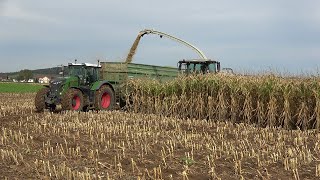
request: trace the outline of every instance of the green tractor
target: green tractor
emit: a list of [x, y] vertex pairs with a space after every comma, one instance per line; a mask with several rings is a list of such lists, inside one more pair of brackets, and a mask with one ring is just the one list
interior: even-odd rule
[[38, 91], [35, 98], [35, 106], [37, 111], [40, 112], [46, 109], [53, 111], [56, 109], [57, 105], [61, 105], [62, 110], [66, 110], [81, 111], [90, 109], [103, 110], [109, 110], [113, 108], [115, 103], [115, 93], [112, 85], [108, 81], [100, 80], [99, 75], [100, 70], [101, 66], [99, 64], [97, 65], [85, 63], [80, 64], [74, 63], [69, 63], [68, 68], [69, 74], [65, 77], [60, 77], [52, 80], [49, 85]]

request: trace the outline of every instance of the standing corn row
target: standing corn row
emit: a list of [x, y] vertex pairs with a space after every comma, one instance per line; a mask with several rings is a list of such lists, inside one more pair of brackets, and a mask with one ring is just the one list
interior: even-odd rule
[[263, 76], [229, 76], [217, 74], [219, 75], [200, 75], [181, 77], [169, 82], [162, 83], [152, 80], [133, 80], [128, 83], [127, 103], [130, 99], [129, 109], [136, 112], [161, 114], [167, 116], [172, 116], [182, 118], [190, 118], [238, 122], [252, 123], [262, 127], [270, 126], [277, 127], [281, 126], [287, 129], [294, 129], [298, 128], [303, 129], [315, 128], [320, 129], [320, 78], [287, 78], [277, 77], [273, 75]]

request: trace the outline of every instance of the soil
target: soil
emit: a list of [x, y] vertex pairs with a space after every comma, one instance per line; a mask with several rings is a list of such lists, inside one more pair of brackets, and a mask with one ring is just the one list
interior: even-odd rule
[[[22, 95], [18, 94], [0, 94], [0, 179], [129, 179], [197, 179], [201, 180], [212, 179], [295, 179], [295, 168], [300, 179], [320, 179], [316, 175], [316, 168], [319, 164], [319, 134], [315, 131], [289, 131], [273, 128], [268, 129], [256, 128], [248, 125], [219, 122], [209, 122], [198, 120], [185, 120], [161, 117], [153, 115], [114, 111], [86, 112], [62, 112], [54, 113], [46, 111], [38, 114], [33, 105], [35, 94]], [[286, 170], [284, 163], [286, 158], [290, 160], [297, 158], [297, 164]], [[311, 160], [306, 160], [308, 149], [311, 154]], [[236, 162], [241, 162], [241, 168], [237, 170]], [[208, 157], [214, 159], [209, 166]], [[173, 153], [170, 153], [170, 143], [173, 143], [172, 147]], [[288, 154], [290, 148], [293, 152], [292, 156]], [[262, 163], [258, 163], [257, 156]], [[278, 154], [279, 158], [273, 158]]]

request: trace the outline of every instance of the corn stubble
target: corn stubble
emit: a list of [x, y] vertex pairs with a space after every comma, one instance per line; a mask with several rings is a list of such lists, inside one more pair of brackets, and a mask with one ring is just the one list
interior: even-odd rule
[[[230, 121], [212, 121], [193, 119], [182, 119], [177, 117], [129, 112], [89, 112], [35, 113], [32, 107], [34, 94], [0, 94], [0, 118], [1, 122], [0, 137], [0, 179], [142, 179], [267, 179], [315, 179], [320, 178], [320, 136], [316, 130], [286, 130], [278, 128], [258, 128], [251, 124], [241, 123], [234, 123]], [[182, 98], [174, 93], [174, 88], [170, 89], [165, 100], [161, 101], [161, 92], [166, 89], [158, 89], [160, 94], [154, 99], [147, 94], [140, 96], [147, 101], [154, 101], [154, 106], [148, 106], [141, 101], [141, 107], [136, 109], [154, 113], [173, 113], [180, 111], [187, 113], [192, 117], [205, 116], [208, 105], [204, 102], [195, 103], [202, 98], [211, 98], [212, 117], [224, 119], [230, 116], [238, 120], [238, 114], [245, 118], [244, 122], [253, 122], [251, 118], [255, 116], [253, 99], [258, 96], [249, 93], [252, 89], [245, 87], [231, 89], [221, 83], [216, 86], [206, 86], [208, 95], [190, 92], [189, 86], [181, 92]], [[279, 113], [269, 113], [269, 109], [276, 109], [285, 105], [279, 105], [277, 101], [261, 98], [260, 116], [273, 117], [276, 124]], [[217, 112], [216, 108], [229, 107], [232, 101], [232, 107], [237, 113], [232, 115], [227, 111]], [[296, 111], [304, 113], [309, 106], [308, 103], [303, 111], [299, 105]], [[188, 106], [180, 107], [181, 101], [186, 101]], [[240, 98], [230, 97], [230, 94], [238, 94]], [[196, 99], [190, 100], [188, 93], [192, 94]], [[167, 104], [166, 111], [159, 107]], [[244, 111], [242, 104], [250, 110]], [[259, 121], [266, 123], [265, 117]], [[193, 89], [197, 86], [194, 80]], [[243, 95], [242, 91], [249, 92]], [[245, 98], [251, 99], [246, 102]]]

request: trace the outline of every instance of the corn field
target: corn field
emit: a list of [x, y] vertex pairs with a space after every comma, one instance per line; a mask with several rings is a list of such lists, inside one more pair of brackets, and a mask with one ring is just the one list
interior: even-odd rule
[[131, 81], [127, 90], [127, 102], [131, 104], [129, 107], [133, 112], [151, 113], [185, 119], [189, 118], [204, 119], [216, 121], [225, 121], [234, 123], [238, 123], [242, 122], [261, 127], [283, 127], [286, 129], [320, 129], [320, 78], [284, 78], [271, 75], [259, 76], [201, 75], [196, 76], [180, 77], [173, 81], [162, 83], [157, 81], [137, 80]]
[[[274, 127], [260, 128], [252, 124], [190, 119], [152, 114], [114, 111], [66, 112], [54, 113], [50, 112], [38, 113], [34, 112], [33, 99], [36, 94], [0, 94], [0, 179], [78, 179], [82, 180], [95, 179], [143, 179], [180, 179], [184, 180], [201, 179], [320, 179], [320, 136], [316, 130], [286, 130]], [[179, 111], [176, 106], [167, 112]], [[192, 117], [200, 114], [187, 114]], [[143, 103], [143, 111], [147, 109]], [[224, 116], [228, 116], [229, 112], [225, 112]], [[180, 93], [186, 96], [187, 92]], [[248, 116], [242, 114], [242, 118]], [[220, 115], [213, 114], [212, 117]]]

